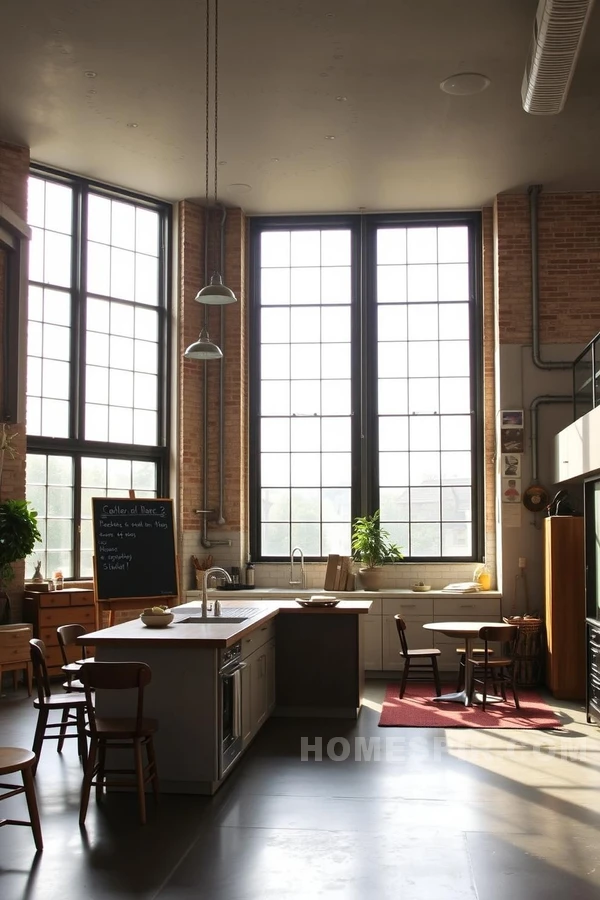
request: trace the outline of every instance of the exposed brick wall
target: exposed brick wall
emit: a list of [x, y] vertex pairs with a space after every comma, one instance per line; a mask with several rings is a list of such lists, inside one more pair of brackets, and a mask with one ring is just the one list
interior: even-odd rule
[[[540, 317], [540, 343], [587, 343], [600, 329], [600, 193], [577, 193], [547, 194], [543, 192], [538, 196]], [[497, 229], [496, 233], [498, 266], [499, 334], [501, 343], [531, 344], [531, 255], [529, 200], [527, 195], [502, 194], [497, 197], [495, 206]]]
[[[0, 142], [0, 201], [23, 220], [27, 219], [27, 182], [30, 158], [28, 149]], [[9, 453], [5, 453], [0, 490], [0, 500], [9, 499], [19, 499], [25, 497], [25, 456], [26, 450], [25, 423], [10, 423], [9, 432], [14, 435], [11, 445], [15, 453], [14, 459]], [[20, 615], [24, 577], [24, 563], [16, 563], [13, 567], [15, 577], [9, 586], [13, 607], [13, 620], [18, 620]], [[0, 339], [3, 334], [4, 328], [5, 301], [4, 292], [6, 265], [6, 254], [0, 249]], [[2, 389], [2, 370], [0, 366], [0, 392]], [[23, 358], [22, 365], [24, 370], [27, 361]]]
[[[224, 281], [238, 297], [238, 303], [220, 307], [205, 307], [195, 302], [196, 293], [204, 283], [204, 211], [197, 205], [185, 200], [180, 205], [180, 247], [179, 348], [182, 361], [179, 374], [180, 394], [179, 436], [181, 451], [179, 521], [181, 532], [201, 530], [202, 518], [193, 510], [203, 508], [204, 378], [207, 372], [208, 386], [208, 507], [216, 512], [209, 520], [209, 532], [214, 535], [222, 528], [228, 531], [242, 531], [245, 518], [247, 451], [246, 403], [241, 401], [247, 377], [246, 348], [242, 330], [246, 309], [245, 268], [246, 240], [246, 221], [241, 210], [228, 210], [226, 223]], [[208, 313], [208, 329], [211, 339], [224, 349], [224, 363], [182, 359], [185, 348], [199, 337], [206, 309]], [[219, 527], [213, 520], [219, 507], [219, 396], [222, 365], [224, 374], [224, 486], [223, 509], [225, 524]], [[213, 221], [208, 253], [213, 268], [219, 261], [219, 244], [217, 226]], [[225, 332], [221, 333], [221, 316], [224, 316]]]
[[28, 148], [0, 142], [0, 200], [22, 219], [26, 221], [27, 213], [27, 183], [30, 161], [30, 156]]

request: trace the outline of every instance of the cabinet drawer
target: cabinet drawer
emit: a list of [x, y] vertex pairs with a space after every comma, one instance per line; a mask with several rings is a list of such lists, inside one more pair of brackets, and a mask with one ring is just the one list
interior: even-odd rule
[[70, 606], [70, 596], [61, 591], [43, 592], [35, 593], [25, 592], [24, 598], [38, 604], [40, 608], [53, 607], [66, 607]]
[[94, 606], [94, 595], [91, 591], [89, 592], [73, 595], [72, 594], [71, 601], [71, 606]]
[[498, 599], [485, 598], [474, 595], [465, 595], [458, 597], [443, 597], [435, 598], [434, 605], [434, 615], [436, 620], [449, 621], [459, 618], [464, 619], [478, 620], [483, 617], [492, 617], [492, 620], [500, 621], [500, 603]]
[[242, 639], [242, 659], [244, 660], [267, 642], [275, 637], [275, 619], [272, 618], [258, 627], [248, 634]]
[[65, 624], [93, 624], [95, 621], [95, 611], [93, 606], [87, 606], [83, 607], [53, 608], [39, 609], [39, 625], [41, 629], [47, 626], [52, 626], [56, 627]]
[[430, 621], [433, 616], [434, 602], [433, 598], [420, 596], [416, 593], [414, 597], [400, 598], [383, 598], [382, 603], [383, 615], [394, 615], [399, 614], [406, 618], [409, 616], [419, 616], [428, 617]]

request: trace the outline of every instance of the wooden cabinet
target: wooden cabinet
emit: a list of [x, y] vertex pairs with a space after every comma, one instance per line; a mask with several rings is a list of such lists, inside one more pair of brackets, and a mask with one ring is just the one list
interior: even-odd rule
[[382, 669], [382, 620], [381, 616], [370, 616], [369, 614], [361, 616], [361, 623], [363, 643], [363, 657], [364, 667], [365, 671], [376, 670]]
[[242, 657], [245, 667], [242, 671], [242, 727], [243, 745], [247, 746], [271, 713], [275, 705], [275, 647], [273, 622], [270, 621], [249, 634], [242, 640]]
[[266, 646], [266, 663], [267, 671], [266, 675], [267, 703], [267, 716], [271, 714], [275, 706], [276, 700], [276, 667], [275, 644], [275, 640], [270, 640]]
[[435, 647], [442, 650], [437, 663], [441, 671], [454, 673], [457, 669], [456, 648], [464, 644], [464, 640], [456, 639], [423, 628], [424, 624], [437, 621], [464, 621], [499, 622], [502, 616], [500, 595], [456, 594], [449, 595], [431, 591], [425, 594], [410, 592], [399, 592], [398, 596], [379, 598], [367, 615], [360, 617], [364, 652], [364, 670], [370, 673], [392, 672], [401, 670], [404, 662], [399, 653], [400, 645], [394, 616], [401, 613], [407, 625], [406, 635], [409, 648], [420, 649]]
[[[46, 592], [27, 589], [24, 594], [24, 619], [33, 625], [34, 636], [41, 639], [46, 646], [48, 671], [51, 676], [61, 675], [62, 659], [59, 648], [56, 630], [58, 626], [66, 624], [82, 624], [88, 632], [95, 631], [94, 591], [90, 589], [76, 588], [68, 588], [58, 591]], [[80, 649], [73, 647], [70, 652], [74, 660], [82, 654]]]
[[546, 684], [556, 698], [579, 700], [585, 697], [586, 674], [585, 655], [585, 573], [584, 550], [584, 517], [566, 516], [551, 516], [544, 520], [545, 615], [546, 623]]

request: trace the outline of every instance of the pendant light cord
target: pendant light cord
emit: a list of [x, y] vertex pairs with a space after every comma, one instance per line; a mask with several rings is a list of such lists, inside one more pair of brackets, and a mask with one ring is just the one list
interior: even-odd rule
[[[205, 180], [204, 251], [204, 284], [208, 284], [208, 261], [210, 217], [209, 204], [209, 189], [210, 155], [209, 151], [210, 145], [209, 141], [210, 111], [210, 0], [206, 0], [205, 47]], [[208, 307], [204, 306], [204, 328], [208, 327]]]
[[218, 74], [219, 36], [219, 0], [215, 0], [214, 23], [214, 78], [213, 82], [214, 92], [214, 205], [216, 208], [218, 193], [218, 103], [219, 97]]

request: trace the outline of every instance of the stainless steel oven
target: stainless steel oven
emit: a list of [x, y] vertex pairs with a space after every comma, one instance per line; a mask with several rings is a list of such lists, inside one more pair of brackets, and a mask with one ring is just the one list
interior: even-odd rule
[[220, 652], [219, 676], [220, 709], [219, 742], [219, 778], [223, 777], [227, 771], [242, 751], [242, 683], [241, 672], [246, 664], [241, 661], [241, 642]]

